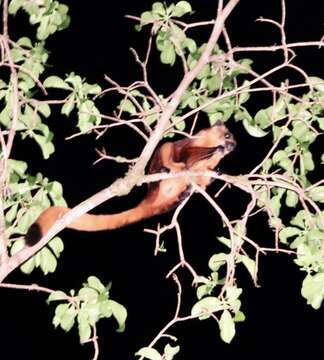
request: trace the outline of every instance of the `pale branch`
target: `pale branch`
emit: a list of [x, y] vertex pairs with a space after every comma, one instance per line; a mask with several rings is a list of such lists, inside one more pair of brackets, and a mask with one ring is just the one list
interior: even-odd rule
[[109, 155], [107, 154], [105, 149], [104, 149], [100, 151], [99, 149], [95, 149], [96, 152], [99, 156], [99, 158], [93, 163], [94, 165], [102, 161], [103, 160], [112, 160], [118, 163], [123, 163], [134, 164], [137, 160], [138, 162], [138, 158], [129, 159], [122, 156], [115, 156]]
[[157, 230], [148, 229], [144, 229], [146, 232], [154, 234], [156, 237], [154, 254], [157, 255], [160, 248], [160, 237], [163, 233], [172, 229], [175, 229], [177, 238], [179, 258], [179, 262], [167, 273], [166, 278], [170, 277], [179, 267], [186, 267], [191, 274], [193, 278], [193, 282], [196, 282], [199, 276], [195, 270], [185, 258], [184, 250], [183, 249], [181, 229], [180, 225], [178, 221], [178, 217], [180, 213], [190, 199], [190, 198], [193, 193], [193, 189], [189, 196], [178, 205], [172, 217], [170, 224], [160, 227], [159, 223]]
[[[284, 50], [285, 46], [286, 45], [269, 45], [267, 46], [247, 46], [241, 47], [237, 46], [232, 49], [231, 51], [232, 53], [245, 52], [275, 52], [280, 50]], [[324, 44], [324, 39], [319, 40], [321, 41], [311, 41], [301, 42], [287, 43], [286, 46], [289, 49], [297, 48], [302, 47], [316, 47], [321, 48]]]
[[[16, 290], [23, 290], [40, 292], [48, 294], [52, 294], [56, 292], [57, 291], [46, 287], [40, 286], [37, 284], [31, 284], [29, 285], [25, 284], [21, 284], [5, 283], [1, 282], [3, 283], [0, 283], [0, 287], [3, 288], [11, 289]], [[66, 300], [70, 301], [68, 302], [72, 302], [74, 301], [74, 297], [66, 295]]]
[[93, 325], [92, 327], [91, 325], [92, 333], [93, 333], [92, 337], [84, 342], [82, 343], [84, 344], [88, 343], [92, 343], [94, 348], [94, 354], [92, 358], [92, 360], [97, 360], [99, 356], [99, 345], [97, 333], [97, 329], [95, 325]]

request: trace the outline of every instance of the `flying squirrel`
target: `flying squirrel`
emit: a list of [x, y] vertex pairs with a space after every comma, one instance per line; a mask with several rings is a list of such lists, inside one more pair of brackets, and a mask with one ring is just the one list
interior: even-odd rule
[[[234, 137], [222, 122], [218, 121], [214, 126], [200, 131], [193, 136], [173, 142], [166, 142], [155, 150], [148, 169], [148, 174], [164, 172], [176, 173], [183, 171], [201, 172], [213, 170], [217, 166], [221, 159], [233, 150], [236, 145]], [[162, 180], [149, 184], [146, 197], [135, 207], [119, 213], [99, 215], [86, 214], [82, 215], [66, 227], [81, 231], [99, 231], [116, 229], [171, 210], [190, 194], [191, 180], [204, 189], [212, 182], [212, 178], [205, 176], [195, 176], [190, 180], [186, 175]], [[71, 209], [63, 206], [52, 206], [45, 210], [30, 227], [25, 237], [26, 246], [31, 246], [37, 243], [48, 231], [57, 220]]]

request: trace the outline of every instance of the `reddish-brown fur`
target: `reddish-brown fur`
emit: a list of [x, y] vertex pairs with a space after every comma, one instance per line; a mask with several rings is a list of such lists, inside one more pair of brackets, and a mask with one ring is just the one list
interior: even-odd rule
[[[170, 172], [174, 173], [186, 170], [202, 172], [214, 169], [223, 157], [234, 149], [236, 143], [232, 135], [222, 123], [218, 122], [215, 126], [200, 131], [191, 138], [186, 138], [178, 141], [165, 143], [158, 148], [152, 158], [149, 168], [148, 173]], [[153, 183], [149, 185], [147, 195], [141, 203], [134, 208], [116, 214], [96, 215], [87, 214], [83, 215], [67, 226], [70, 228], [82, 231], [96, 231], [113, 229], [125, 226], [155, 215], [163, 213], [171, 209], [181, 201], [189, 192], [190, 182], [194, 181], [200, 186], [205, 189], [212, 179], [205, 176], [197, 176], [193, 179], [183, 176], [179, 177], [162, 180], [157, 183]], [[43, 212], [29, 230], [26, 235], [26, 243], [30, 246], [38, 242], [42, 236], [46, 234], [50, 227], [70, 209], [66, 207], [53, 206]]]

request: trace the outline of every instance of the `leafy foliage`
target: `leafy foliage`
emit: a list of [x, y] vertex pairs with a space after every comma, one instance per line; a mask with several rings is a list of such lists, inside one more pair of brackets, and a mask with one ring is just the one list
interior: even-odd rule
[[45, 40], [51, 35], [58, 31], [62, 30], [68, 27], [70, 22], [70, 17], [67, 15], [68, 11], [68, 7], [54, 0], [35, 1], [23, 0], [11, 0], [9, 7], [9, 14], [15, 15], [19, 9], [23, 9], [29, 16], [29, 20], [32, 25], [38, 25], [36, 35], [38, 40]]
[[161, 355], [156, 349], [149, 347], [145, 347], [140, 349], [135, 355], [141, 356], [144, 358], [152, 360], [160, 360], [164, 359], [168, 360], [172, 360], [179, 351], [181, 347], [177, 346], [173, 347], [169, 344], [168, 344], [164, 347], [164, 351]]
[[124, 306], [115, 301], [110, 299], [110, 292], [111, 284], [104, 286], [96, 276], [90, 276], [77, 293], [73, 290], [70, 291], [70, 296], [61, 291], [56, 291], [51, 294], [48, 299], [48, 303], [55, 301], [66, 301], [56, 306], [55, 315], [53, 319], [53, 323], [55, 327], [60, 327], [66, 332], [70, 331], [75, 323], [77, 323], [80, 340], [83, 343], [90, 339], [93, 334], [93, 330], [100, 319], [114, 317], [118, 324], [118, 332], [124, 331], [127, 316], [127, 312]]
[[67, 90], [71, 93], [67, 97], [65, 102], [60, 112], [68, 117], [75, 107], [78, 109], [78, 118], [79, 120], [77, 125], [81, 132], [84, 133], [92, 129], [94, 125], [99, 125], [101, 120], [99, 111], [92, 100], [89, 98], [93, 95], [98, 95], [101, 91], [100, 85], [95, 84], [91, 85], [86, 82], [79, 76], [72, 73], [64, 80], [57, 76], [51, 76], [45, 79], [44, 84], [45, 88], [54, 88], [63, 90]]
[[[252, 137], [268, 139], [272, 144], [263, 161], [247, 174], [233, 177], [218, 175], [219, 179], [248, 193], [252, 199], [238, 219], [229, 219], [223, 211], [214, 206], [226, 227], [228, 235], [217, 237], [219, 251], [211, 255], [208, 262], [209, 274], [200, 276], [183, 258], [181, 264], [188, 267], [197, 287], [191, 313], [186, 320], [216, 320], [221, 339], [229, 344], [235, 336], [237, 323], [245, 320], [240, 298], [244, 289], [235, 273], [237, 268], [244, 268], [256, 285], [260, 254], [271, 250], [288, 252], [293, 255], [294, 262], [305, 275], [300, 293], [313, 308], [319, 309], [324, 299], [324, 261], [323, 250], [324, 228], [324, 179], [314, 180], [314, 172], [324, 164], [324, 154], [315, 155], [315, 145], [319, 143], [324, 130], [324, 80], [305, 74], [305, 82], [301, 84], [271, 84], [266, 77], [276, 70], [260, 75], [254, 73], [252, 59], [234, 57], [235, 48], [222, 49], [216, 42], [206, 60], [187, 87], [183, 89], [175, 110], [169, 118], [169, 123], [162, 135], [168, 138], [183, 132], [189, 134], [197, 122], [207, 119], [212, 127], [217, 121], [234, 121]], [[68, 7], [54, 0], [10, 0], [8, 12], [13, 16], [19, 11], [24, 11], [32, 25], [36, 26], [36, 39], [24, 37], [9, 41], [4, 49], [5, 75], [0, 81], [0, 138], [1, 142], [0, 163], [0, 215], [1, 245], [0, 250], [1, 260], [14, 258], [25, 246], [22, 237], [41, 212], [50, 205], [65, 205], [61, 183], [51, 181], [39, 172], [33, 176], [27, 172], [27, 163], [11, 157], [12, 142], [31, 139], [37, 143], [45, 160], [54, 152], [53, 133], [47, 124], [47, 119], [51, 117], [53, 103], [47, 98], [53, 89], [62, 95], [62, 100], [56, 101], [61, 107], [61, 114], [69, 118], [75, 113], [78, 119], [76, 126], [78, 132], [86, 134], [96, 131], [100, 136], [116, 125], [129, 126], [144, 138], [148, 139], [168, 107], [174, 101], [174, 95], [157, 94], [149, 82], [147, 68], [151, 45], [144, 61], [135, 53], [136, 59], [143, 69], [143, 79], [128, 86], [121, 86], [110, 80], [112, 87], [104, 90], [97, 84], [91, 84], [73, 72], [64, 77], [59, 74], [46, 75], [49, 53], [45, 48], [47, 37], [69, 26]], [[189, 36], [191, 27], [181, 19], [192, 13], [191, 4], [185, 0], [169, 4], [155, 1], [150, 10], [142, 12], [136, 30], [151, 27], [150, 35], [161, 62], [171, 70], [182, 71], [184, 78], [193, 72], [205, 54], [206, 45]], [[56, 308], [53, 324], [68, 332], [77, 324], [81, 344], [93, 339], [99, 319], [113, 317], [118, 323], [118, 331], [124, 331], [127, 313], [123, 306], [110, 298], [110, 286], [104, 286], [95, 276], [90, 276], [79, 292], [71, 291], [69, 295], [61, 291], [52, 292], [47, 302], [60, 301]], [[38, 267], [46, 274], [56, 271], [58, 258], [64, 247], [62, 241], [56, 237], [20, 267], [27, 275]], [[250, 218], [261, 212], [268, 216], [264, 227], [270, 227], [275, 235], [274, 248], [262, 248], [260, 239], [251, 239]], [[152, 360], [173, 359], [181, 348], [167, 344], [162, 351], [150, 346], [141, 348], [135, 355]], [[114, 91], [119, 97], [112, 116], [103, 116], [96, 100]], [[270, 93], [271, 105], [263, 108], [258, 106], [256, 94], [261, 91]], [[170, 324], [185, 320], [175, 316]], [[3, 260], [0, 267], [7, 266]], [[105, 130], [98, 133], [100, 126]], [[297, 94], [293, 88], [300, 88]]]

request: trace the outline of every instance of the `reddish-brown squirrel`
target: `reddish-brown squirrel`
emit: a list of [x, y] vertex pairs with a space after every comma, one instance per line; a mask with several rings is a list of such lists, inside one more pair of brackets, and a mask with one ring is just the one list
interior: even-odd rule
[[[163, 172], [168, 172], [175, 173], [187, 170], [195, 172], [201, 172], [213, 170], [217, 166], [221, 159], [235, 148], [236, 144], [233, 136], [222, 122], [218, 121], [214, 126], [200, 131], [192, 137], [173, 142], [167, 142], [160, 146], [155, 152], [150, 163], [148, 174]], [[190, 180], [186, 175], [173, 178], [166, 179], [153, 183], [149, 184], [147, 196], [134, 208], [115, 214], [96, 215], [86, 214], [82, 215], [66, 227], [81, 231], [98, 231], [119, 228], [146, 218], [166, 212], [172, 209], [190, 193], [190, 181], [193, 181], [204, 189], [213, 180], [209, 177], [203, 176], [196, 176]], [[65, 213], [69, 211], [69, 208], [61, 206], [54, 206], [45, 210], [31, 226], [28, 231], [25, 237], [26, 244], [29, 246], [36, 244], [48, 231], [57, 219], [61, 218]]]

